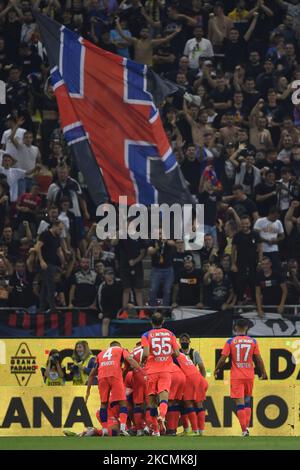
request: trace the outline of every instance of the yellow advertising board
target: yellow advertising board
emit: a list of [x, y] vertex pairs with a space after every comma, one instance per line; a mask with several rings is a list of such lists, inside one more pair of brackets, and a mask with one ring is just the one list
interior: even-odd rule
[[[0, 339], [0, 386], [41, 386], [43, 382], [40, 368], [45, 365], [50, 350], [54, 348], [59, 350], [62, 358], [62, 365], [66, 368], [67, 377], [66, 386], [72, 385], [70, 378], [70, 367], [72, 363], [72, 354], [77, 339], [67, 339], [46, 338], [42, 339]], [[276, 385], [300, 385], [300, 339], [290, 338], [260, 338], [258, 341], [261, 353], [264, 360], [269, 378], [269, 384]], [[192, 338], [192, 347], [200, 352], [206, 368], [210, 385], [224, 383], [225, 386], [229, 379], [229, 364], [225, 366], [224, 372], [216, 381], [212, 375], [223, 346], [226, 340], [222, 338]], [[88, 339], [89, 347], [96, 354], [110, 344], [110, 339], [94, 339]], [[134, 347], [137, 339], [120, 339], [121, 344], [130, 350]]]
[[[73, 350], [77, 339], [45, 339], [0, 339], [0, 377], [1, 395], [0, 418], [0, 436], [23, 435], [39, 435], [43, 436], [62, 435], [63, 427], [80, 432], [86, 426], [98, 425], [95, 414], [100, 405], [97, 387], [93, 387], [88, 406], [84, 404], [85, 387], [73, 386], [69, 376]], [[300, 409], [300, 340], [292, 338], [262, 338], [258, 341], [262, 357], [270, 380], [261, 382], [256, 378], [253, 399], [253, 424], [252, 435], [300, 435], [299, 413]], [[209, 387], [206, 403], [207, 417], [207, 435], [240, 435], [240, 429], [235, 413], [235, 406], [229, 395], [229, 366], [217, 381], [212, 374], [226, 339], [222, 338], [192, 338], [192, 348], [199, 350], [206, 367]], [[48, 387], [44, 385], [40, 368], [44, 366], [51, 349], [59, 349], [62, 359], [62, 363], [67, 373], [66, 385], [59, 387]], [[94, 354], [107, 347], [112, 339], [88, 339], [89, 345]], [[121, 344], [130, 350], [135, 346], [137, 339], [120, 339]]]
[[[64, 428], [78, 432], [89, 426], [100, 427], [95, 415], [99, 407], [99, 399], [98, 388], [93, 386], [87, 406], [84, 401], [86, 387], [82, 386], [70, 387], [48, 387], [44, 386], [36, 387], [15, 387], [4, 387], [1, 392], [0, 421], [0, 436], [62, 436]], [[259, 383], [255, 386], [253, 401], [253, 425], [251, 429], [251, 435], [290, 436], [300, 435], [299, 417], [300, 391], [300, 386], [288, 385], [284, 386], [272, 385], [265, 383]], [[209, 389], [206, 404], [207, 415], [206, 420], [206, 435], [213, 436], [240, 435], [241, 431], [235, 413], [235, 405], [222, 385], [211, 385]]]

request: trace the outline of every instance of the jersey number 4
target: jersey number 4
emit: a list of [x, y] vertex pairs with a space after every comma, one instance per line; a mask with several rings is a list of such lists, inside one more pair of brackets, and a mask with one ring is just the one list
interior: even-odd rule
[[164, 338], [152, 338], [151, 342], [153, 355], [155, 356], [164, 355], [170, 355], [172, 351], [172, 347], [170, 343], [171, 339], [171, 338], [166, 337]]
[[[251, 345], [243, 344], [237, 344], [236, 346], [235, 344], [236, 350], [236, 358], [237, 362], [247, 362], [251, 348]], [[245, 350], [243, 359], [242, 357], [242, 350]]]
[[108, 358], [106, 359], [110, 360], [112, 356], [112, 348], [108, 348], [110, 349], [106, 349], [108, 350], [103, 354], [103, 358]]

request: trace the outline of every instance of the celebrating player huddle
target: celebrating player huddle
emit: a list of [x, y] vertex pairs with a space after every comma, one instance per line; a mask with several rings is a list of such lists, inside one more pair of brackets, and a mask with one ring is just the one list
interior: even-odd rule
[[[205, 424], [204, 402], [209, 384], [189, 356], [181, 352], [174, 334], [163, 327], [163, 316], [156, 311], [151, 318], [153, 328], [144, 334], [131, 353], [124, 349], [119, 342], [113, 341], [108, 348], [98, 355], [95, 367], [89, 377], [86, 398], [87, 402], [94, 379], [97, 373], [101, 406], [96, 415], [101, 425], [101, 430], [92, 430], [90, 435], [112, 436], [117, 435], [127, 436], [132, 435], [141, 436], [145, 435], [159, 436], [163, 434], [176, 436], [179, 425], [183, 426], [184, 434], [194, 436], [203, 435]], [[246, 335], [247, 331], [247, 320], [238, 320], [236, 327], [237, 335], [226, 342], [215, 370], [216, 377], [228, 358], [231, 357], [231, 397], [236, 400], [238, 418], [241, 426], [243, 436], [248, 436], [251, 417], [250, 405], [254, 378], [254, 360], [260, 370], [262, 380], [267, 378], [264, 366], [256, 340]]]

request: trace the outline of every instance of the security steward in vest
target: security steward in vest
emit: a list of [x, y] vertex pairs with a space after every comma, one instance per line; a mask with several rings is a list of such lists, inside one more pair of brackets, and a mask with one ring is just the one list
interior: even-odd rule
[[191, 360], [193, 361], [194, 365], [198, 366], [199, 369], [203, 377], [206, 377], [206, 370], [204, 364], [202, 360], [199, 352], [192, 348], [190, 346], [191, 341], [188, 333], [184, 333], [180, 335], [179, 340], [181, 348], [180, 347], [180, 352], [190, 357]]

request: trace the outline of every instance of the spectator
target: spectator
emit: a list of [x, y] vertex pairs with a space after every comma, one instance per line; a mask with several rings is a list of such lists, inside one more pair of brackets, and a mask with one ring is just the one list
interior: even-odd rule
[[224, 11], [224, 5], [221, 1], [217, 1], [214, 6], [214, 13], [211, 13], [210, 16], [208, 30], [208, 36], [212, 43], [215, 49], [215, 51], [219, 53], [223, 51], [222, 46], [223, 42], [225, 38], [229, 38], [229, 34], [233, 26], [233, 21], [229, 17], [225, 16]]
[[88, 341], [78, 341], [75, 345], [74, 351], [72, 357], [73, 363], [71, 366], [71, 374], [73, 385], [87, 385], [88, 378], [90, 373], [95, 365], [95, 357], [89, 348]]
[[214, 239], [212, 235], [210, 234], [205, 234], [204, 239], [204, 244], [203, 248], [201, 248], [199, 253], [201, 262], [201, 268], [207, 262], [211, 263], [212, 264], [216, 263], [218, 260], [218, 251], [215, 245]]
[[173, 302], [172, 307], [175, 308], [178, 306], [188, 306], [198, 308], [203, 308], [202, 297], [202, 278], [200, 270], [195, 269], [195, 264], [192, 255], [187, 255], [184, 260], [183, 270], [178, 273], [177, 277], [174, 282], [173, 296]]
[[[119, 316], [119, 318], [124, 319], [128, 318], [128, 306], [130, 299], [131, 290], [134, 291], [136, 303], [137, 307], [143, 307], [143, 301], [144, 273], [142, 261], [146, 253], [145, 245], [142, 240], [135, 240], [131, 238], [126, 239], [117, 239], [112, 241], [112, 246], [117, 246], [119, 259], [120, 271], [120, 276], [123, 288], [123, 310]], [[147, 318], [146, 314], [143, 309], [139, 309], [138, 316], [141, 319]]]
[[82, 213], [86, 220], [91, 219], [87, 209], [87, 205], [82, 193], [81, 187], [77, 181], [69, 176], [69, 170], [67, 166], [63, 165], [58, 167], [57, 172], [57, 178], [55, 182], [50, 185], [47, 196], [49, 205], [56, 204], [54, 205], [59, 205], [64, 197], [68, 197], [70, 204], [70, 210], [76, 217], [77, 238], [82, 241], [84, 237], [84, 229]]
[[174, 275], [174, 279], [176, 279], [178, 274], [182, 271], [184, 263], [184, 260], [187, 254], [190, 254], [185, 249], [185, 244], [183, 240], [175, 240], [175, 248], [173, 252], [173, 262], [172, 260]]
[[299, 249], [300, 243], [300, 225], [299, 208], [300, 204], [299, 201], [292, 201], [290, 206], [286, 214], [284, 219], [285, 229], [287, 237], [287, 244], [286, 242], [287, 250], [287, 254], [288, 258], [296, 259], [299, 265], [300, 259], [300, 253]]
[[[217, 245], [217, 236], [216, 225], [217, 207], [218, 201], [222, 200], [221, 199], [220, 192], [220, 187], [214, 185], [212, 181], [206, 176], [205, 171], [202, 174], [199, 187], [199, 202], [204, 205], [204, 233], [213, 236], [214, 244]], [[210, 166], [206, 168], [210, 169]]]
[[[39, 187], [35, 184], [33, 184], [29, 192], [23, 193], [19, 199], [16, 204], [18, 225], [22, 227], [23, 222], [25, 221], [29, 223], [32, 234], [36, 235], [37, 225], [37, 219], [39, 212], [41, 208], [42, 200], [39, 194]], [[22, 229], [21, 235], [22, 237], [23, 231]]]
[[103, 281], [100, 285], [98, 290], [97, 297], [97, 304], [100, 312], [99, 317], [102, 321], [102, 336], [105, 337], [109, 336], [109, 331], [110, 323], [112, 319], [117, 317], [117, 314], [122, 307], [122, 284], [120, 280], [115, 277], [114, 272], [112, 268], [105, 268], [104, 270]]
[[239, 217], [246, 215], [250, 216], [254, 223], [258, 219], [259, 215], [257, 211], [257, 208], [254, 202], [249, 198], [248, 198], [243, 189], [243, 185], [235, 184], [232, 188], [233, 195], [224, 197], [224, 201], [230, 201], [230, 205], [235, 211]]
[[0, 241], [1, 246], [6, 248], [7, 257], [11, 262], [15, 262], [18, 257], [20, 248], [20, 241], [15, 239], [14, 236], [14, 232], [12, 227], [11, 226], [8, 226], [4, 227]]
[[151, 66], [152, 66], [153, 62], [153, 48], [154, 48], [162, 44], [167, 43], [177, 35], [182, 29], [178, 27], [173, 33], [163, 38], [157, 39], [150, 39], [150, 32], [149, 28], [145, 26], [141, 29], [140, 34], [140, 39], [133, 36], [129, 36], [123, 33], [119, 20], [117, 18], [116, 24], [117, 30], [122, 39], [129, 44], [133, 45], [135, 53], [134, 56], [134, 60], [137, 62]]
[[[255, 165], [255, 161], [254, 152], [248, 151], [250, 150], [245, 150], [245, 155], [244, 160], [240, 163], [235, 179], [235, 184], [242, 186], [246, 196], [253, 200], [254, 198], [255, 190], [256, 186], [260, 184], [261, 180], [261, 174], [259, 169]], [[244, 154], [243, 150], [240, 154]]]
[[259, 235], [251, 227], [251, 222], [249, 216], [246, 215], [241, 217], [241, 230], [233, 237], [232, 246], [232, 271], [237, 273], [236, 280], [236, 287], [237, 299], [240, 304], [243, 301], [246, 287], [249, 286], [252, 299], [255, 302], [255, 288], [256, 272], [258, 264], [262, 261], [262, 242]]
[[36, 287], [35, 276], [27, 267], [23, 260], [17, 260], [15, 264], [14, 271], [11, 278], [9, 282], [10, 290], [9, 302], [11, 307], [22, 309], [23, 308], [27, 309], [32, 312], [35, 312], [38, 304], [37, 290]]
[[33, 139], [33, 133], [30, 131], [26, 131], [23, 136], [23, 140], [20, 144], [15, 138], [15, 132], [17, 128], [15, 127], [10, 137], [11, 141], [18, 151], [15, 153], [17, 161], [15, 166], [25, 171], [28, 175], [25, 182], [27, 187], [23, 188], [30, 192], [33, 181], [32, 175], [39, 167], [38, 165], [41, 159], [39, 150], [37, 146], [32, 145]]
[[8, 185], [4, 180], [0, 180], [0, 233], [2, 233], [5, 224], [8, 223], [9, 195], [9, 189]]
[[55, 309], [54, 297], [55, 287], [54, 276], [60, 264], [64, 268], [65, 260], [60, 244], [60, 237], [63, 230], [63, 224], [59, 221], [54, 221], [52, 226], [41, 234], [37, 242], [36, 249], [41, 270], [41, 277], [42, 281], [40, 295], [40, 310]]
[[[121, 36], [116, 27], [110, 31], [110, 38], [111, 42], [115, 45], [117, 54], [127, 58], [130, 58], [128, 45], [129, 45], [127, 40], [126, 42]], [[122, 30], [123, 34], [129, 38], [133, 37], [132, 36], [130, 32], [126, 27], [127, 27], [127, 23], [125, 18], [120, 18], [120, 26]]]
[[290, 259], [287, 266], [286, 280], [287, 290], [287, 294], [286, 305], [298, 305], [300, 298], [300, 289], [299, 268], [298, 261], [294, 259]]
[[75, 272], [70, 282], [71, 285], [69, 297], [69, 308], [96, 308], [96, 281], [97, 275], [95, 271], [90, 269], [89, 258], [82, 258], [80, 261], [80, 265], [79, 270]]
[[12, 273], [12, 269], [11, 265], [5, 255], [3, 251], [0, 251], [0, 306], [1, 308], [10, 306], [9, 305], [9, 299], [10, 289], [9, 285], [10, 281], [10, 277]]
[[163, 298], [162, 302], [164, 307], [170, 306], [171, 297], [171, 293], [174, 277], [174, 273], [172, 263], [173, 248], [175, 244], [172, 240], [164, 240], [161, 229], [159, 231], [159, 239], [152, 242], [148, 249], [148, 253], [151, 257], [152, 266], [151, 273], [149, 300], [149, 304], [154, 307], [157, 303], [157, 298], [160, 287], [162, 284]]
[[2, 166], [0, 166], [0, 174], [5, 175], [7, 182], [9, 186], [10, 194], [10, 201], [14, 204], [17, 200], [19, 195], [18, 184], [20, 180], [25, 178], [25, 176], [31, 174], [31, 171], [27, 172], [21, 169], [16, 168], [12, 168], [16, 161], [12, 156], [8, 154], [4, 154], [2, 158]]
[[204, 31], [202, 27], [196, 26], [194, 29], [194, 37], [188, 40], [184, 48], [184, 55], [188, 57], [189, 63], [189, 68], [193, 70], [198, 68], [199, 57], [204, 58], [210, 58], [214, 56], [213, 48], [211, 42], [203, 37]]
[[270, 208], [270, 209], [267, 217], [258, 218], [254, 224], [254, 228], [258, 233], [263, 243], [263, 255], [269, 257], [272, 262], [272, 266], [274, 271], [280, 271], [280, 266], [279, 243], [285, 239], [284, 229], [280, 220], [279, 219], [279, 210], [275, 207]]
[[196, 155], [196, 149], [195, 145], [188, 145], [185, 152], [185, 158], [181, 166], [181, 170], [186, 181], [192, 194], [198, 194], [199, 189], [199, 185], [201, 173], [201, 165]]
[[277, 206], [277, 194], [276, 175], [273, 170], [270, 169], [265, 172], [265, 176], [264, 180], [255, 187], [255, 200], [257, 205], [258, 211], [260, 216], [267, 216], [271, 207]]
[[272, 266], [272, 262], [269, 257], [263, 257], [261, 264], [261, 270], [258, 274], [256, 282], [256, 300], [257, 308], [259, 316], [264, 317], [264, 307], [275, 306], [279, 314], [283, 314], [287, 295], [287, 287], [284, 281], [282, 276], [280, 272], [273, 271]]
[[293, 199], [293, 188], [294, 190], [292, 179], [292, 174], [290, 168], [282, 168], [281, 173], [281, 179], [279, 180], [277, 197], [278, 199], [278, 208], [280, 212], [281, 217], [282, 221], [287, 211], [288, 210]]
[[[24, 136], [26, 129], [21, 127], [21, 123], [24, 123], [24, 119], [23, 117], [15, 119], [15, 118], [11, 113], [6, 117], [5, 124], [8, 129], [3, 132], [1, 142], [1, 148], [7, 153], [13, 157], [17, 160], [18, 151], [17, 147], [22, 144]], [[12, 140], [12, 135], [14, 139], [14, 143]]]
[[224, 275], [222, 269], [215, 266], [211, 266], [208, 270], [203, 279], [204, 285], [209, 286], [208, 293], [208, 307], [213, 309], [225, 311], [227, 310], [231, 310], [234, 305], [236, 301], [236, 296], [234, 293], [232, 285], [230, 281], [224, 279]]

